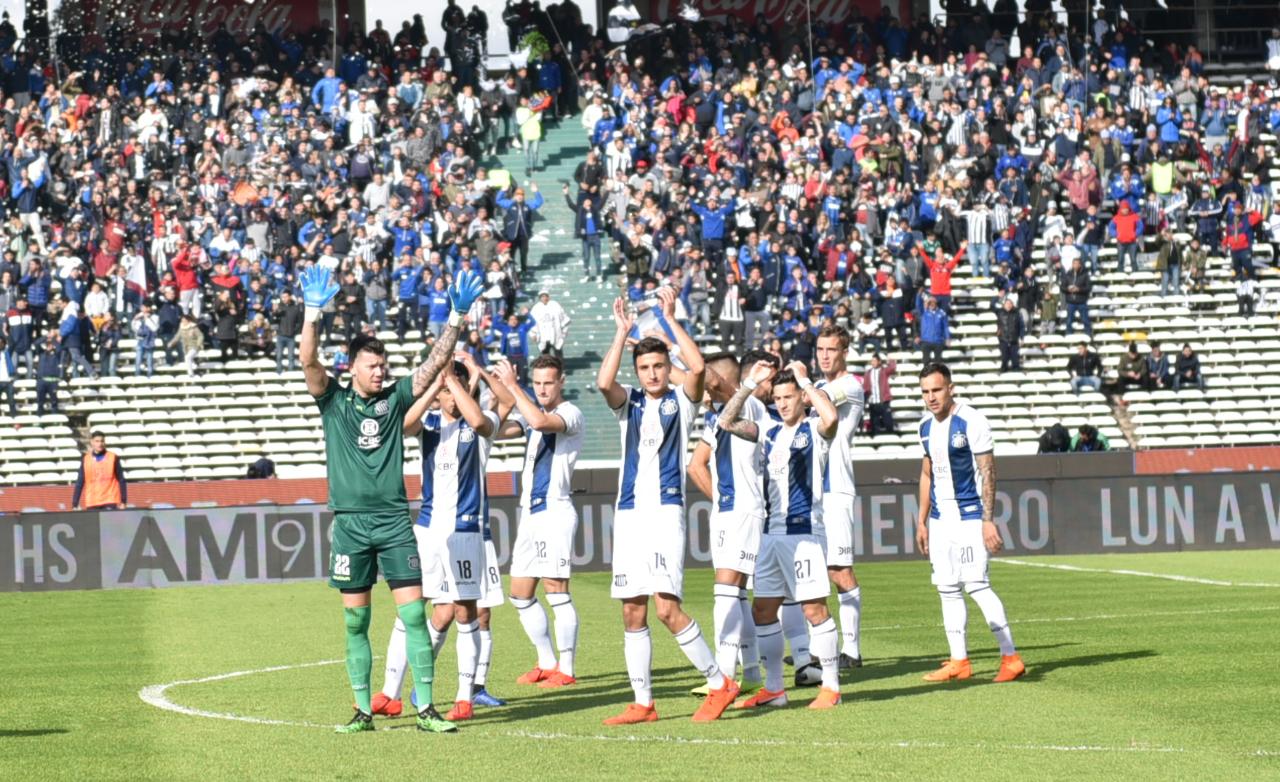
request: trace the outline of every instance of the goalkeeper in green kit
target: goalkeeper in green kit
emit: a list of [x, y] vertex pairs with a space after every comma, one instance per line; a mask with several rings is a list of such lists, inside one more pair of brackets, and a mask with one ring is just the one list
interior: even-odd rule
[[441, 717], [432, 704], [433, 655], [422, 597], [422, 576], [403, 478], [403, 421], [405, 413], [451, 362], [463, 317], [482, 292], [482, 280], [472, 272], [462, 271], [447, 291], [452, 309], [447, 326], [424, 363], [409, 377], [391, 383], [385, 346], [375, 337], [359, 335], [349, 345], [351, 385], [345, 386], [328, 375], [318, 356], [318, 326], [321, 310], [340, 290], [325, 268], [314, 266], [300, 272], [305, 309], [300, 355], [308, 390], [315, 398], [323, 420], [330, 509], [334, 512], [328, 582], [342, 593], [347, 642], [345, 663], [356, 702], [356, 715], [337, 732], [352, 733], [373, 730], [370, 686], [372, 655], [368, 634], [371, 612], [371, 591], [380, 570], [387, 583], [406, 631], [409, 662], [422, 706], [417, 717], [417, 728], [430, 732], [451, 732], [457, 728]]

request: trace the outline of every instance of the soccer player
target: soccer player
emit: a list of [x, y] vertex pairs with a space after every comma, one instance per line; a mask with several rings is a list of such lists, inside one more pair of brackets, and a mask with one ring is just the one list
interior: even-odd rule
[[460, 273], [448, 292], [452, 307], [448, 326], [425, 361], [410, 377], [387, 385], [389, 373], [385, 347], [376, 337], [358, 336], [349, 345], [351, 384], [344, 385], [329, 377], [319, 357], [317, 328], [322, 310], [340, 290], [326, 269], [311, 266], [299, 274], [305, 304], [300, 356], [308, 391], [316, 398], [324, 427], [330, 508], [334, 513], [328, 583], [342, 592], [347, 642], [346, 660], [349, 679], [356, 701], [356, 714], [339, 732], [350, 733], [373, 730], [370, 684], [372, 657], [368, 635], [371, 613], [371, 591], [379, 570], [384, 574], [403, 625], [415, 682], [424, 695], [416, 723], [419, 730], [438, 733], [456, 730], [432, 705], [433, 660], [422, 600], [422, 577], [403, 481], [403, 418], [417, 397], [421, 397], [448, 363], [463, 317], [482, 291], [482, 280], [468, 272]]
[[[498, 556], [494, 549], [489, 527], [487, 522], [483, 533], [485, 556], [485, 596], [476, 602], [476, 635], [480, 641], [480, 651], [476, 658], [474, 691], [471, 696], [471, 704], [485, 706], [505, 706], [506, 701], [495, 698], [484, 688], [489, 672], [489, 663], [493, 656], [493, 636], [489, 629], [490, 610], [502, 604], [502, 578], [498, 571]], [[374, 696], [374, 714], [384, 714], [388, 717], [397, 717], [403, 708], [400, 694], [404, 683], [404, 670], [408, 662], [403, 623], [397, 621], [387, 644], [387, 664], [383, 676], [383, 690]], [[439, 412], [439, 394], [444, 382], [443, 376], [422, 396], [421, 406], [407, 413], [403, 431], [413, 437], [422, 430], [422, 412], [429, 409]], [[480, 384], [481, 373], [470, 353], [457, 353], [467, 377], [467, 393], [474, 396]], [[494, 410], [500, 412], [503, 402], [494, 396]], [[488, 497], [486, 497], [483, 518], [489, 520]], [[435, 644], [434, 657], [439, 658], [440, 644]], [[417, 705], [417, 692], [412, 692], [413, 704]], [[437, 634], [436, 641], [443, 642], [444, 634]]]
[[[424, 595], [434, 603], [429, 628], [434, 650], [440, 651], [452, 623], [457, 623], [458, 693], [447, 719], [457, 721], [472, 719], [475, 679], [481, 652], [478, 602], [483, 601], [490, 581], [484, 537], [487, 520], [486, 465], [492, 440], [515, 403], [509, 392], [467, 354], [460, 353], [438, 393], [439, 411], [428, 411], [432, 401], [428, 396], [416, 402], [404, 419], [407, 436], [421, 435], [423, 466], [423, 501], [414, 531], [422, 564]], [[484, 381], [497, 400], [497, 411], [483, 409], [470, 382], [475, 376]]]
[[[855, 488], [852, 456], [853, 440], [861, 421], [864, 409], [864, 394], [860, 380], [847, 371], [846, 357], [850, 342], [849, 333], [841, 326], [825, 326], [816, 340], [816, 362], [822, 378], [814, 384], [831, 399], [839, 414], [839, 428], [831, 444], [823, 496], [823, 516], [828, 574], [837, 591], [838, 611], [842, 640], [840, 669], [861, 667], [860, 636], [861, 592], [853, 569]], [[798, 678], [802, 668], [797, 664]]]
[[651, 670], [652, 646], [647, 622], [649, 601], [652, 596], [659, 620], [673, 633], [682, 651], [712, 688], [692, 719], [699, 722], [716, 720], [740, 691], [736, 682], [721, 673], [698, 625], [681, 607], [685, 545], [685, 479], [688, 433], [704, 383], [704, 363], [697, 346], [674, 318], [675, 290], [664, 286], [657, 296], [686, 368], [681, 386], [670, 386], [671, 364], [669, 349], [662, 340], [646, 336], [633, 348], [633, 366], [640, 385], [639, 389], [617, 383], [617, 376], [634, 318], [622, 297], [614, 301], [615, 336], [598, 372], [597, 385], [620, 423], [623, 457], [614, 524], [612, 597], [621, 600], [625, 631], [624, 655], [635, 698], [622, 714], [604, 720], [607, 726], [657, 721], [658, 716], [652, 699]]
[[940, 594], [944, 626], [950, 647], [950, 659], [938, 670], [923, 676], [932, 682], [971, 678], [972, 673], [966, 645], [967, 610], [962, 587], [980, 608], [1001, 650], [1001, 663], [995, 682], [1007, 682], [1022, 676], [1026, 669], [1014, 645], [1003, 604], [989, 584], [988, 557], [1002, 549], [1002, 538], [992, 518], [996, 495], [992, 432], [986, 417], [968, 405], [954, 401], [950, 369], [943, 363], [928, 363], [920, 373], [922, 395], [927, 411], [918, 427], [923, 453], [919, 493], [920, 513], [915, 534], [919, 550], [930, 557], [933, 583]]
[[[752, 616], [746, 588], [748, 579], [754, 572], [764, 515], [762, 446], [757, 442], [734, 437], [731, 433], [718, 427], [718, 416], [728, 398], [720, 395], [716, 388], [708, 387], [709, 402], [701, 438], [694, 450], [688, 476], [713, 502], [710, 535], [715, 576], [713, 612], [717, 645], [716, 662], [725, 676], [733, 676], [741, 652], [743, 672], [740, 694], [753, 694], [762, 684]], [[719, 353], [705, 359], [708, 379], [716, 377], [731, 394], [739, 388], [740, 364], [732, 353]], [[762, 424], [770, 419], [764, 402], [771, 390], [767, 379], [747, 397], [741, 412], [742, 419]], [[757, 361], [777, 358], [753, 349], [744, 360]], [[695, 693], [706, 694], [700, 687]]]
[[[529, 369], [534, 400], [520, 386], [514, 368], [502, 361], [494, 373], [514, 398], [519, 419], [505, 422], [500, 435], [504, 437], [527, 437], [525, 462], [522, 474], [519, 523], [511, 558], [511, 600], [537, 655], [537, 665], [516, 680], [521, 684], [535, 684], [543, 688], [556, 688], [575, 684], [574, 663], [579, 621], [569, 588], [573, 542], [578, 520], [571, 498], [571, 480], [582, 442], [584, 417], [577, 407], [563, 398], [564, 372], [562, 360], [550, 355], [536, 358]], [[540, 579], [554, 615], [556, 646], [552, 644], [546, 613], [536, 598], [535, 591]]]
[[[823, 502], [829, 451], [841, 425], [838, 410], [828, 395], [816, 388], [802, 362], [793, 362], [772, 380], [773, 398], [783, 419], [781, 423], [748, 421], [741, 416], [749, 395], [775, 372], [772, 363], [760, 362], [753, 366], [746, 380], [721, 412], [718, 427], [748, 441], [763, 443], [765, 466], [766, 520], [755, 569], [753, 610], [761, 661], [765, 668], [765, 684], [757, 693], [739, 702], [739, 707], [784, 706], [788, 700], [783, 684], [783, 638], [777, 615], [784, 598], [799, 603], [808, 622], [812, 650], [820, 661], [822, 681], [818, 695], [808, 706], [813, 709], [828, 709], [840, 704], [837, 627], [825, 604], [831, 590], [826, 568], [824, 544], [819, 534], [826, 506]], [[814, 416], [806, 415], [811, 406]]]

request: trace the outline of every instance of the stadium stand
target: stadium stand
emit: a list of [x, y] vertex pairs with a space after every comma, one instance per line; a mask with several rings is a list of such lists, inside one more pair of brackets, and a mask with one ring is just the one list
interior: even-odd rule
[[[136, 41], [117, 52], [85, 47], [62, 57], [102, 69], [96, 76], [47, 68], [27, 84], [8, 79], [5, 92], [22, 97], [2, 128], [5, 234], [0, 294], [19, 416], [0, 418], [0, 484], [70, 482], [88, 430], [104, 430], [136, 481], [235, 478], [261, 455], [274, 460], [281, 478], [324, 475], [319, 423], [298, 371], [276, 372], [274, 331], [286, 324], [280, 296], [305, 262], [356, 273], [353, 306], [326, 319], [332, 362], [345, 334], [377, 318], [397, 373], [409, 370], [423, 350], [433, 280], [466, 264], [490, 272], [492, 313], [518, 318], [544, 288], [569, 311], [569, 393], [589, 417], [585, 459], [616, 457], [616, 427], [590, 386], [612, 330], [609, 305], [616, 294], [642, 301], [644, 285], [674, 284], [682, 291], [679, 317], [698, 320], [694, 269], [706, 258], [709, 318], [695, 333], [707, 350], [744, 345], [724, 328], [726, 275], [761, 270], [768, 332], [783, 328], [781, 350], [804, 357], [782, 318], [785, 306], [821, 306], [809, 330], [830, 318], [854, 329], [848, 292], [865, 267], [876, 318], [890, 277], [920, 295], [904, 303], [917, 338], [930, 274], [907, 263], [927, 241], [930, 254], [962, 258], [950, 280], [950, 345], [943, 350], [966, 397], [990, 415], [1002, 454], [1034, 454], [1046, 427], [1096, 425], [1115, 449], [1280, 442], [1280, 425], [1270, 413], [1280, 357], [1280, 279], [1273, 268], [1280, 221], [1274, 212], [1280, 92], [1262, 64], [1215, 66], [1192, 50], [1148, 49], [1127, 21], [1103, 30], [1088, 84], [1076, 70], [1085, 50], [1046, 17], [1032, 59], [990, 48], [956, 59], [923, 20], [908, 28], [867, 19], [850, 52], [818, 30], [813, 57], [802, 56], [801, 38], [732, 21], [657, 28], [618, 48], [573, 45], [513, 71], [451, 83], [439, 56], [416, 41], [349, 37], [336, 70], [323, 67], [325, 41], [313, 36], [257, 37], [268, 57], [172, 35], [174, 58]], [[1120, 199], [1131, 199], [1146, 224], [1137, 239], [1137, 270], [1117, 271], [1117, 240], [1103, 238], [1089, 298], [1091, 346], [1103, 362], [1102, 390], [1073, 393], [1065, 366], [1082, 334], [1067, 335], [1060, 233], [1084, 236], [1084, 202], [1059, 178], [1079, 150], [1101, 152], [1099, 187], [1084, 195], [1107, 226]], [[1022, 315], [1021, 368], [1002, 373], [996, 309], [1003, 278], [976, 272], [962, 239], [987, 237], [996, 258], [998, 229], [1017, 223], [1028, 208], [1009, 289]], [[1238, 233], [1228, 210], [1210, 226], [1188, 214], [1204, 185], [1216, 204], [1244, 203], [1250, 247], [1242, 252], [1211, 241], [1203, 285], [1192, 289], [1185, 259], [1179, 289], [1162, 296], [1161, 227], [1184, 254], [1193, 235]], [[1115, 390], [1115, 366], [1132, 341], [1144, 358], [1158, 342], [1175, 358], [1186, 342], [1199, 358], [1206, 387]], [[897, 433], [863, 437], [856, 452], [878, 459], [917, 453], [915, 375], [923, 358], [916, 349], [883, 351], [898, 364], [891, 386]], [[37, 383], [22, 358], [50, 334], [60, 334], [59, 412], [36, 416]], [[587, 278], [581, 266], [585, 196], [594, 196], [606, 278]], [[487, 312], [475, 312], [482, 353], [493, 358], [518, 346]], [[1015, 285], [1024, 265], [1056, 304], [1043, 331], [1037, 302], [1024, 307]], [[196, 374], [185, 365], [174, 328], [184, 310], [198, 316]], [[1022, 120], [997, 112], [975, 74], [989, 73], [1028, 114]], [[520, 182], [541, 203], [522, 227], [509, 204]], [[519, 443], [495, 446], [493, 470], [513, 469], [521, 454]], [[138, 353], [154, 339], [155, 376], [134, 375]], [[1113, 181], [1126, 164], [1143, 183], [1141, 198]], [[1176, 165], [1171, 188], [1151, 174], [1163, 153]], [[1255, 315], [1243, 315], [1238, 286], [1247, 272]], [[870, 352], [850, 351], [850, 370], [863, 373]], [[1013, 162], [1016, 182], [1003, 183], [996, 162]], [[122, 326], [118, 343], [101, 321], [106, 311]], [[134, 317], [144, 300], [160, 317], [147, 323]], [[907, 219], [911, 240], [891, 236], [897, 218]], [[32, 324], [16, 306], [22, 296], [38, 311]], [[991, 133], [992, 151], [973, 153], [981, 132]], [[257, 358], [240, 358], [260, 338], [267, 349]], [[267, 315], [268, 331], [253, 327], [249, 311]], [[748, 240], [752, 232], [775, 239], [770, 250]], [[518, 269], [522, 241], [528, 242], [528, 272]], [[866, 46], [890, 44], [879, 63]], [[828, 262], [842, 240], [852, 254]], [[540, 137], [540, 159], [534, 164], [529, 142]], [[81, 353], [99, 376], [82, 376]], [[795, 264], [802, 282], [786, 285]]]

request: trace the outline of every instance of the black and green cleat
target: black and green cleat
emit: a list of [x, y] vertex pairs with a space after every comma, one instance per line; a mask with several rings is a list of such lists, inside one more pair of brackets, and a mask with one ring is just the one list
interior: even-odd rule
[[336, 728], [334, 732], [342, 734], [349, 734], [375, 730], [373, 719], [371, 714], [357, 710], [352, 719], [345, 725]]
[[437, 733], [449, 733], [458, 731], [456, 724], [443, 718], [431, 703], [429, 704], [418, 713], [416, 722], [418, 731]]

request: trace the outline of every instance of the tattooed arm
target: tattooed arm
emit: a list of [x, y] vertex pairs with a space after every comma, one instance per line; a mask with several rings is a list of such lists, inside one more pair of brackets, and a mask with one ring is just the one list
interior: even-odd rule
[[996, 500], [996, 475], [994, 457], [992, 451], [976, 455], [977, 468], [981, 482], [981, 498], [983, 506], [983, 535], [984, 543], [989, 552], [994, 554], [1000, 550], [1003, 544], [1000, 533], [993, 520], [994, 511]]
[[726, 404], [718, 419], [718, 427], [744, 439], [754, 442], [759, 440], [759, 427], [755, 422], [741, 419], [740, 415], [747, 399], [761, 383], [770, 378], [776, 370], [770, 362], [760, 361], [753, 366], [741, 385]]
[[430, 386], [452, 359], [460, 331], [460, 324], [451, 324], [446, 326], [440, 337], [436, 340], [432, 349], [426, 360], [413, 372], [413, 384], [412, 389], [414, 397], [420, 397]]

